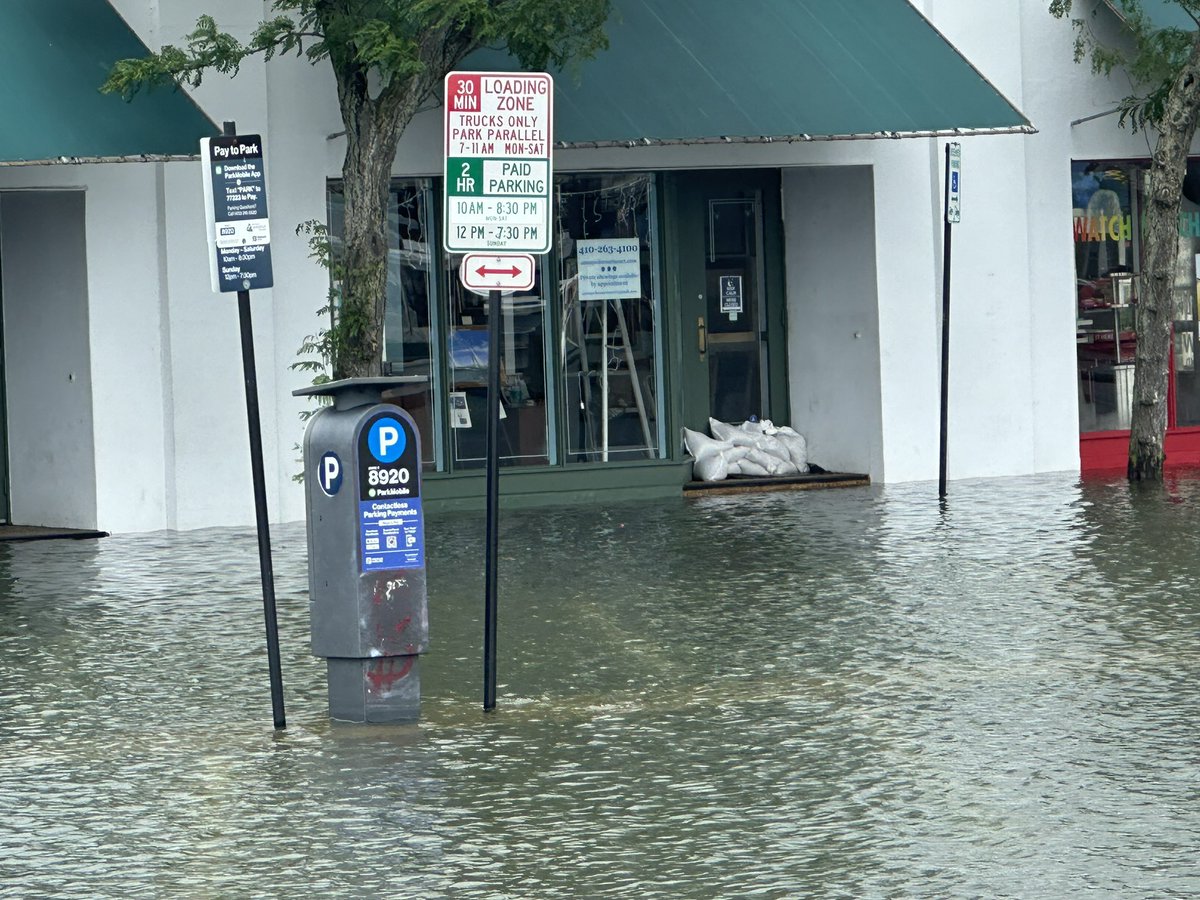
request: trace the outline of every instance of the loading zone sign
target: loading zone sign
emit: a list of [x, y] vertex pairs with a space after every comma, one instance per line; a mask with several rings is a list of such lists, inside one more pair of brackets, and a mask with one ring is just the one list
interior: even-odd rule
[[273, 284], [262, 139], [258, 134], [201, 139], [201, 153], [212, 287], [215, 292], [230, 292], [268, 288]]
[[550, 205], [552, 181], [552, 132], [553, 82], [549, 74], [451, 72], [445, 78], [445, 250], [452, 253], [474, 251], [548, 253], [551, 244]]

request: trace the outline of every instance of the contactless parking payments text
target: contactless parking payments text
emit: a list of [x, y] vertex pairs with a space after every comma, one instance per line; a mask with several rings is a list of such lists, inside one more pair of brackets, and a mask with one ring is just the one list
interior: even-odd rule
[[408, 421], [385, 411], [376, 415], [363, 426], [359, 437], [358, 474], [361, 570], [366, 571], [423, 567], [423, 519], [420, 499], [418, 441]]

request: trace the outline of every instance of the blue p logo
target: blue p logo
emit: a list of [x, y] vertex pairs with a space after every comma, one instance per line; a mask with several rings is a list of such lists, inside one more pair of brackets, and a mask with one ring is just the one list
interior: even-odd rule
[[399, 459], [406, 447], [406, 435], [401, 423], [393, 418], [385, 417], [374, 422], [368, 435], [368, 447], [375, 458], [381, 463], [392, 463]]
[[341, 461], [336, 453], [329, 451], [322, 456], [319, 463], [317, 475], [320, 486], [327, 495], [332, 496], [336, 494], [340, 488], [343, 479]]

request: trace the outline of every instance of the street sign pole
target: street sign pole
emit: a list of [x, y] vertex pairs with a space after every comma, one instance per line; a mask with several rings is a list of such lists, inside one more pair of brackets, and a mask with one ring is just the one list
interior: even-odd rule
[[[274, 727], [279, 730], [286, 728], [268, 514], [249, 286], [266, 287], [272, 284], [268, 229], [266, 225], [265, 183], [259, 163], [249, 163], [249, 176], [243, 179], [232, 176], [228, 180], [208, 152], [210, 148], [207, 140], [201, 145], [204, 149], [206, 200], [210, 234], [209, 247], [214, 290], [225, 292], [237, 284], [240, 333], [257, 533]], [[231, 233], [245, 228], [238, 247], [229, 236], [219, 237], [217, 222], [224, 223], [222, 229]], [[237, 138], [236, 124], [227, 120], [223, 125], [223, 138]], [[240, 148], [225, 159], [246, 159]], [[252, 141], [253, 149], [261, 160], [261, 144]]]
[[260, 567], [274, 728], [279, 729], [286, 728], [275, 595], [263, 457], [261, 430], [249, 291], [238, 291], [238, 303], [245, 388]]
[[484, 645], [484, 711], [493, 711], [496, 705], [497, 677], [496, 647], [498, 606], [498, 492], [499, 464], [498, 441], [500, 378], [499, 374], [500, 344], [500, 315], [501, 293], [498, 289], [488, 293], [488, 319], [489, 323], [486, 452], [486, 539]]
[[943, 257], [941, 362], [939, 460], [939, 500], [944, 501], [947, 495], [949, 370], [950, 348], [950, 321], [951, 251], [952, 225], [960, 221], [961, 213], [961, 145], [952, 141], [945, 146], [945, 204]]
[[445, 81], [444, 249], [449, 253], [467, 253], [459, 272], [465, 289], [487, 294], [489, 331], [486, 470], [487, 518], [485, 582], [484, 675], [484, 711], [492, 711], [496, 705], [496, 640], [498, 609], [498, 515], [501, 292], [532, 289], [537, 266], [531, 256], [548, 253], [552, 242], [551, 226], [553, 79], [546, 73], [483, 72], [448, 72]]

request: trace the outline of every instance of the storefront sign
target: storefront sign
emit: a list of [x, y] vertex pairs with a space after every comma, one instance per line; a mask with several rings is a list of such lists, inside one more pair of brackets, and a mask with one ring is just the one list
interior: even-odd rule
[[482, 251], [548, 253], [551, 243], [552, 129], [553, 79], [545, 73], [491, 73], [451, 72], [445, 78], [445, 227], [444, 248], [449, 252]]
[[743, 312], [743, 275], [726, 275], [719, 278], [720, 293], [720, 310], [722, 314], [739, 314]]
[[636, 238], [622, 239], [582, 239], [576, 242], [579, 283], [579, 298], [584, 301], [597, 300], [637, 299], [642, 297], [640, 254], [640, 244]]
[[258, 134], [205, 138], [200, 141], [212, 288], [217, 293], [269, 288], [273, 283], [262, 139]]

